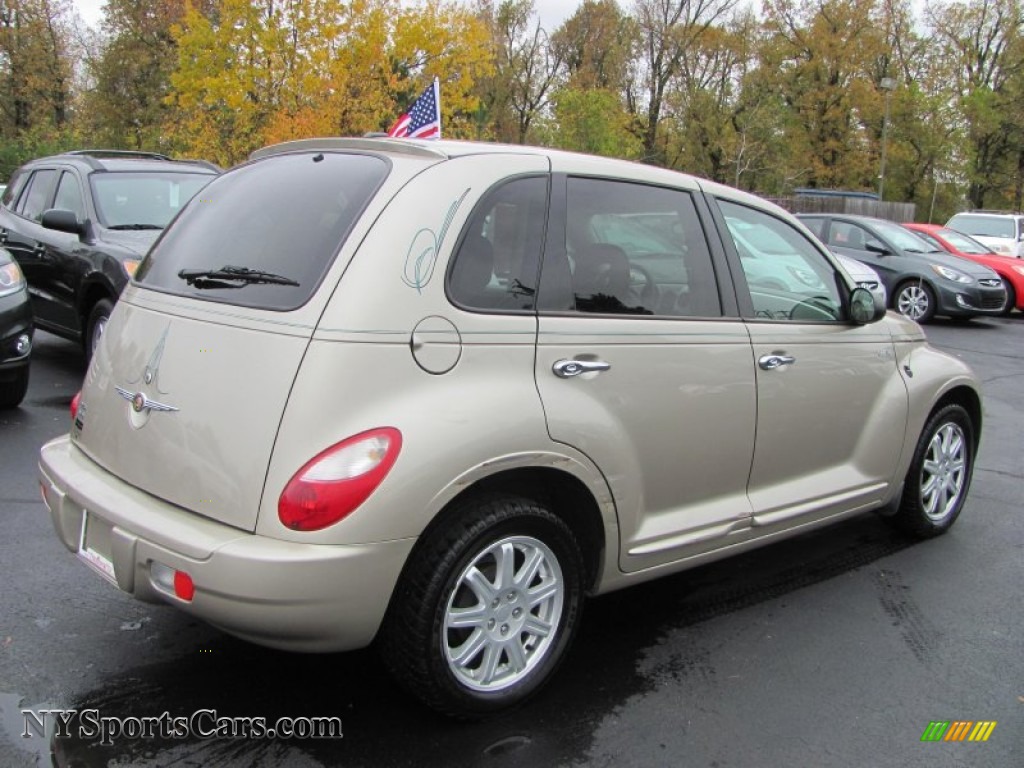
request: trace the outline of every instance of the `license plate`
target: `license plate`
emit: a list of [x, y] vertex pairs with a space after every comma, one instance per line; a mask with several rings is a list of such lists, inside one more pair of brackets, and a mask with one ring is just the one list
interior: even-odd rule
[[110, 557], [111, 551], [111, 534], [112, 528], [105, 522], [83, 510], [83, 515], [79, 545], [78, 556], [97, 572], [116, 586], [116, 578]]

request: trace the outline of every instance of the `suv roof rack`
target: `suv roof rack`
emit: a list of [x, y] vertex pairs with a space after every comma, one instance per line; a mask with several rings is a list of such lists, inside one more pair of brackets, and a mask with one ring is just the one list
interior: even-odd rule
[[126, 157], [131, 158], [131, 157], [162, 160], [172, 160], [172, 158], [166, 155], [153, 152], [130, 150], [96, 149], [82, 149], [65, 152], [66, 155], [97, 157], [112, 157], [117, 158]]

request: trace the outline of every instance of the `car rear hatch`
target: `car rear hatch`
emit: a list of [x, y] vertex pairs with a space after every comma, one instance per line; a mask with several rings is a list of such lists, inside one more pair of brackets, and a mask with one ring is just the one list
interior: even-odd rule
[[352, 254], [387, 201], [413, 174], [444, 157], [435, 151], [385, 157], [357, 151], [321, 151], [300, 145], [293, 151], [248, 163], [220, 177], [195, 198], [155, 245], [115, 309], [87, 375], [72, 438], [89, 457], [122, 480], [170, 503], [243, 530], [254, 530], [267, 469], [290, 390], [319, 317]]

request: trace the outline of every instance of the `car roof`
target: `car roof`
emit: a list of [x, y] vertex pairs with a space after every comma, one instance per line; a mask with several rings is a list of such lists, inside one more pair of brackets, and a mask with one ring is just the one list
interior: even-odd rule
[[706, 192], [787, 215], [791, 213], [769, 201], [746, 192], [693, 175], [624, 159], [604, 157], [544, 147], [458, 140], [399, 139], [373, 136], [369, 137], [329, 137], [295, 140], [265, 147], [250, 153], [249, 160], [257, 160], [287, 152], [346, 150], [387, 153], [427, 159], [444, 160], [477, 155], [497, 154], [545, 157], [549, 159], [553, 166], [585, 167], [585, 173], [602, 174], [628, 181], [640, 181], [652, 183], [678, 184], [682, 178], [691, 186], [696, 186]]

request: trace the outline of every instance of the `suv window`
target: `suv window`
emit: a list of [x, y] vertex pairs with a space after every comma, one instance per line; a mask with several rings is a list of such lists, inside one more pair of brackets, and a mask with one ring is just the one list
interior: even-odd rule
[[569, 178], [567, 191], [566, 238], [573, 310], [586, 313], [704, 317], [721, 316], [721, 307], [706, 239], [690, 194], [682, 191], [634, 183], [584, 178]]
[[93, 173], [90, 177], [98, 218], [103, 226], [116, 229], [164, 228], [178, 212], [195, 194], [209, 183], [211, 176], [205, 173], [161, 172], [117, 172]]
[[755, 316], [760, 319], [802, 322], [839, 320], [843, 318], [842, 301], [834, 269], [821, 252], [798, 230], [789, 224], [766, 213], [730, 201], [718, 200], [740, 258]]
[[36, 170], [28, 183], [28, 188], [21, 199], [18, 212], [23, 216], [36, 221], [40, 220], [42, 214], [49, 206], [57, 176], [57, 171], [52, 169]]
[[[389, 164], [381, 158], [366, 155], [316, 151], [279, 155], [238, 167], [213, 180], [166, 231], [140, 266], [135, 278], [145, 286], [172, 293], [240, 305], [283, 311], [297, 308], [307, 301], [319, 284], [352, 227], [389, 172]], [[217, 271], [225, 267], [236, 267], [278, 275], [299, 285], [249, 282], [212, 275], [191, 285], [177, 274], [182, 270]]]
[[491, 190], [475, 208], [454, 257], [448, 280], [449, 295], [454, 302], [468, 308], [490, 310], [532, 310], [536, 293], [537, 269], [545, 231], [548, 193], [548, 182], [545, 176], [516, 179]]
[[66, 171], [61, 174], [53, 207], [58, 209], [74, 212], [79, 221], [83, 221], [86, 217], [85, 207], [80, 186], [77, 179], [73, 173]]

